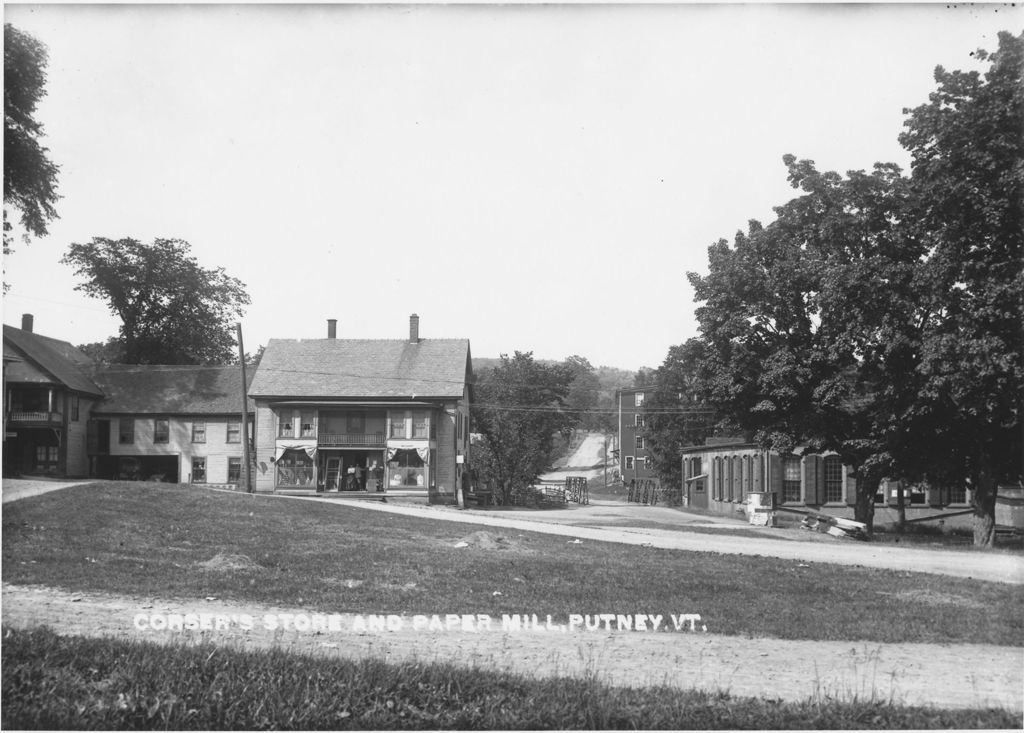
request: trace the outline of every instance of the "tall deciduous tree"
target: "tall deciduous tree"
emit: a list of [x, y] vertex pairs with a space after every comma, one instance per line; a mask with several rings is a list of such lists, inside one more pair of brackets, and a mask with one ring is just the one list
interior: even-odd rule
[[706, 343], [707, 393], [735, 424], [754, 432], [761, 444], [786, 453], [801, 445], [811, 451], [834, 450], [859, 472], [857, 517], [870, 524], [875, 483], [883, 475], [910, 481], [969, 482], [974, 490], [977, 545], [991, 545], [996, 484], [1019, 475], [1021, 463], [1020, 396], [1024, 390], [1021, 365], [1021, 324], [1024, 283], [1021, 270], [1022, 121], [1022, 40], [1002, 33], [997, 54], [979, 54], [992, 63], [987, 75], [935, 72], [940, 89], [911, 114], [901, 141], [913, 154], [913, 172], [909, 180], [892, 164], [877, 164], [873, 173], [819, 173], [810, 162], [785, 156], [791, 183], [804, 194], [776, 210], [777, 219], [764, 228], [756, 222], [730, 246], [724, 240], [709, 249], [709, 275], [690, 275], [700, 307], [697, 314]]
[[62, 262], [72, 266], [86, 281], [75, 288], [93, 297], [106, 300], [110, 308], [121, 320], [120, 338], [124, 349], [124, 362], [131, 364], [213, 364], [230, 362], [234, 357], [234, 325], [250, 301], [242, 282], [227, 275], [223, 268], [205, 269], [190, 253], [190, 244], [180, 240], [157, 239], [150, 245], [131, 239], [93, 238], [89, 243], [71, 245]]
[[906, 472], [941, 474], [947, 481], [967, 481], [973, 490], [976, 545], [991, 546], [994, 541], [994, 511], [998, 482], [1021, 480], [1024, 470], [1022, 463], [1021, 401], [1024, 390], [1022, 327], [1024, 320], [1024, 41], [1024, 37], [1001, 32], [997, 52], [978, 51], [978, 57], [989, 64], [986, 73], [935, 70], [936, 89], [927, 103], [911, 110], [900, 141], [912, 154], [911, 180], [913, 208], [906, 222], [930, 254], [921, 273], [920, 293], [927, 299], [928, 315], [921, 333], [918, 398], [904, 416], [906, 422], [936, 426], [930, 449], [907, 451], [900, 462]]
[[4, 24], [4, 91], [5, 113], [4, 148], [4, 252], [9, 253], [11, 224], [8, 220], [6, 204], [16, 208], [20, 215], [20, 221], [27, 234], [43, 237], [47, 232], [47, 223], [57, 216], [54, 204], [59, 198], [56, 190], [59, 167], [50, 160], [48, 149], [42, 146], [43, 126], [35, 117], [37, 104], [45, 94], [47, 56], [46, 47], [34, 38], [8, 24]]
[[598, 398], [601, 386], [593, 366], [585, 357], [574, 355], [565, 359], [563, 363], [572, 374], [572, 379], [566, 400], [567, 406], [573, 413], [574, 418], [580, 427], [589, 430], [601, 429], [604, 423], [597, 412]]
[[552, 464], [555, 435], [576, 425], [576, 419], [565, 404], [575, 372], [564, 364], [542, 364], [533, 359], [532, 353], [515, 352], [513, 358], [503, 354], [499, 365], [480, 374], [476, 386], [472, 420], [483, 440], [480, 450], [474, 450], [474, 460], [481, 477], [494, 482], [500, 502], [508, 502], [515, 492], [529, 485]]

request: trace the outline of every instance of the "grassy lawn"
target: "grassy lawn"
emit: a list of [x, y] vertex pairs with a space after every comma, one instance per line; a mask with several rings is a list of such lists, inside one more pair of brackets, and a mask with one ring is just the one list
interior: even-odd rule
[[176, 729], [181, 730], [338, 729], [377, 730], [496, 729], [932, 729], [1002, 728], [1021, 729], [1021, 718], [1003, 710], [944, 710], [902, 706], [891, 701], [810, 699], [799, 704], [662, 688], [629, 689], [610, 687], [593, 680], [533, 680], [514, 675], [431, 664], [339, 660], [292, 654], [277, 650], [246, 652], [204, 645], [165, 647], [139, 642], [61, 637], [44, 630], [6, 632], [2, 652], [2, 726], [6, 729]]
[[[699, 613], [712, 633], [807, 639], [1024, 645], [1024, 587], [911, 573], [590, 542], [572, 544], [560, 537], [387, 514], [343, 506], [146, 483], [111, 483], [72, 488], [8, 504], [3, 509], [3, 581], [45, 585], [72, 590], [190, 599], [214, 596], [225, 600], [273, 604], [329, 612], [386, 613], [548, 613], [564, 621], [570, 613]], [[248, 566], [238, 569], [217, 561], [217, 555], [242, 556]], [[464, 538], [469, 547], [453, 547]]]

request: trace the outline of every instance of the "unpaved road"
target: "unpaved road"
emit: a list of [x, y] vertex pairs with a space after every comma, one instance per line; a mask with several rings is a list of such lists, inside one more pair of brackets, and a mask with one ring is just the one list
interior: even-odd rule
[[598, 433], [588, 433], [578, 447], [567, 457], [558, 461], [553, 471], [542, 475], [540, 480], [547, 481], [563, 481], [568, 476], [582, 476], [591, 481], [603, 476], [605, 468], [605, 435]]
[[[1024, 556], [1008, 553], [913, 548], [860, 542], [796, 530], [758, 529], [756, 536], [686, 532], [687, 526], [708, 526], [754, 529], [737, 520], [699, 516], [668, 508], [608, 502], [562, 509], [525, 512], [502, 510], [461, 510], [451, 507], [353, 501], [294, 496], [277, 496], [272, 499], [341, 503], [369, 511], [380, 511], [457, 522], [509, 528], [557, 535], [585, 540], [644, 545], [669, 549], [763, 556], [808, 562], [820, 562], [913, 572], [921, 572], [1024, 585]], [[635, 525], [648, 522], [653, 518], [665, 528]], [[599, 526], [609, 519], [613, 526]]]
[[[3, 623], [16, 629], [45, 624], [64, 634], [98, 635], [173, 643], [207, 640], [241, 649], [280, 647], [295, 651], [351, 658], [380, 658], [392, 661], [444, 661], [491, 670], [505, 670], [535, 677], [565, 676], [577, 678], [595, 674], [603, 681], [622, 686], [665, 684], [681, 689], [723, 690], [735, 695], [799, 701], [816, 695], [849, 698], [891, 700], [906, 704], [962, 708], [995, 706], [1021, 713], [1024, 684], [1024, 649], [982, 645], [892, 644], [756, 639], [687, 632], [587, 631], [503, 631], [497, 618], [489, 631], [413, 629], [414, 618], [402, 617], [400, 630], [354, 632], [355, 615], [340, 614], [340, 631], [267, 630], [264, 618], [268, 613], [281, 623], [283, 613], [309, 614], [302, 609], [287, 609], [220, 601], [149, 599], [3, 585]], [[150, 621], [188, 613], [222, 616], [227, 629], [206, 631], [152, 631]], [[248, 616], [255, 622], [249, 630], [232, 620]]]
[[89, 480], [68, 481], [12, 479], [2, 481], [2, 504], [63, 489], [91, 483]]

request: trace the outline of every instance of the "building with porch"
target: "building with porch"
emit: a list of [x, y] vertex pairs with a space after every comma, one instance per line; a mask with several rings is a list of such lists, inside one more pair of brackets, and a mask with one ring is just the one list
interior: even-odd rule
[[330, 493], [355, 492], [372, 493], [399, 492], [441, 502], [452, 501], [469, 468], [472, 366], [468, 339], [424, 339], [419, 337], [419, 317], [411, 315], [408, 338], [388, 340], [337, 339], [335, 320], [328, 321], [327, 339], [272, 339], [268, 342], [249, 392], [255, 404], [256, 490], [260, 492]]
[[88, 356], [67, 342], [34, 333], [32, 315], [24, 314], [21, 329], [4, 324], [4, 426], [3, 475], [26, 474], [83, 477], [90, 473], [86, 451], [87, 425], [92, 408], [104, 395], [91, 376], [93, 364]]

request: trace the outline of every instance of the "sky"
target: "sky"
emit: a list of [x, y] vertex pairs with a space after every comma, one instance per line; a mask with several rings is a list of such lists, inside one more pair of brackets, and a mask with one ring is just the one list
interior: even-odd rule
[[877, 161], [910, 162], [897, 140], [908, 108], [924, 103], [934, 87], [933, 68], [979, 69], [970, 52], [996, 48], [998, 30], [1024, 31], [1021, 3], [878, 5], [50, 5], [6, 3], [4, 20], [44, 42], [49, 52], [47, 95], [36, 111], [52, 158], [60, 167], [58, 214], [46, 237], [18, 243], [5, 261], [4, 323], [20, 325], [22, 312], [35, 314], [35, 332], [81, 344], [116, 336], [120, 323], [103, 302], [74, 291], [80, 280], [61, 260], [69, 245], [97, 238], [186, 239], [203, 267], [221, 267], [244, 283], [252, 300], [241, 323], [248, 352], [272, 338], [325, 338], [328, 318], [338, 319], [338, 338], [405, 338], [411, 313], [418, 314], [423, 338], [469, 338], [475, 357], [530, 351], [539, 359], [585, 356], [593, 364], [633, 370], [660, 365], [671, 346], [699, 334], [687, 272], [706, 273], [707, 248], [793, 198], [782, 155], [813, 159], [821, 170], [868, 170]]

